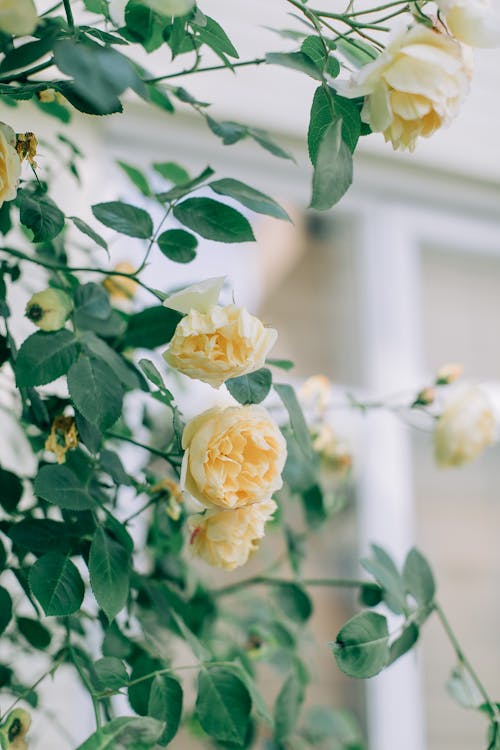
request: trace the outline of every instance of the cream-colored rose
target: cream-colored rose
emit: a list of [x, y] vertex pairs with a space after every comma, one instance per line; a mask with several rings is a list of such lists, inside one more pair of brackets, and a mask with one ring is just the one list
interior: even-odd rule
[[129, 277], [136, 272], [137, 268], [127, 261], [123, 261], [116, 264], [113, 270], [119, 273], [128, 274], [125, 276], [114, 275], [105, 277], [107, 278], [101, 283], [115, 303], [117, 300], [126, 301], [133, 299], [137, 292], [139, 286], [135, 280]]
[[395, 149], [414, 150], [418, 136], [428, 137], [441, 127], [449, 124], [456, 115], [468, 91], [472, 74], [472, 64], [471, 51], [447, 34], [420, 24], [411, 28], [395, 39], [379, 57], [359, 70], [348, 84], [338, 88], [341, 94], [348, 97], [366, 96], [361, 115], [363, 121], [369, 124], [373, 131], [383, 133], [386, 141], [390, 141]]
[[495, 9], [491, 0], [435, 0], [450, 32], [460, 41], [473, 47], [484, 48], [491, 48], [500, 46], [500, 10], [497, 0]]
[[64, 327], [66, 321], [72, 310], [72, 302], [70, 297], [62, 290], [53, 288], [49, 288], [33, 295], [27, 304], [25, 314], [34, 324], [44, 331], [55, 331]]
[[31, 724], [31, 717], [29, 713], [22, 709], [15, 709], [9, 713], [5, 720], [0, 726], [0, 747], [4, 750], [28, 750], [28, 745], [25, 739], [24, 739], [30, 728]]
[[448, 385], [459, 379], [463, 373], [464, 368], [463, 364], [457, 363], [448, 363], [439, 368], [436, 374], [436, 385]]
[[4, 123], [0, 123], [0, 208], [5, 201], [15, 200], [17, 193], [17, 189], [21, 173], [21, 161], [16, 149], [16, 144], [17, 140], [14, 130]]
[[163, 305], [184, 314], [188, 314], [193, 310], [203, 313], [207, 313], [212, 306], [217, 305], [222, 288], [226, 280], [226, 277], [213, 277], [202, 281], [184, 288], [168, 296]]
[[264, 365], [266, 356], [277, 339], [277, 333], [275, 329], [265, 327], [259, 319], [248, 313], [245, 309], [232, 305], [225, 307], [213, 304], [205, 314], [194, 309], [180, 321], [164, 357], [169, 365], [191, 378], [200, 380], [217, 388], [228, 379], [256, 371]]
[[435, 454], [437, 463], [443, 467], [458, 466], [472, 461], [487, 447], [493, 443], [496, 437], [496, 422], [489, 399], [479, 387], [472, 387], [460, 392], [449, 401], [441, 415], [437, 420], [434, 434]]
[[18, 36], [31, 35], [37, 26], [38, 21], [38, 17], [35, 5], [33, 0], [0, 0], [0, 31], [9, 34]]
[[231, 510], [210, 510], [202, 514], [191, 516], [188, 520], [188, 527], [191, 533], [190, 542], [193, 553], [212, 566], [232, 570], [245, 564], [253, 553], [258, 549], [260, 539], [264, 538], [266, 521], [270, 520], [277, 506], [274, 501], [270, 499], [242, 508]]
[[255, 405], [221, 408], [212, 408], [196, 417], [187, 424], [183, 434], [182, 445], [185, 450], [182, 470], [181, 487], [207, 507], [234, 508], [241, 507], [267, 499], [282, 486], [281, 474], [285, 463], [287, 451], [285, 440], [276, 424], [263, 407]]

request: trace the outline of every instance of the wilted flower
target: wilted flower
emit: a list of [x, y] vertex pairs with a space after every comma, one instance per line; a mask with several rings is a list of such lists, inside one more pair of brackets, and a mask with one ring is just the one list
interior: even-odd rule
[[[116, 275], [117, 276], [109, 276], [101, 283], [113, 300], [128, 300], [133, 299], [137, 291], [138, 285], [134, 279], [129, 277]], [[122, 261], [115, 266], [113, 270], [117, 272], [130, 275], [135, 273], [136, 269], [133, 265], [126, 261]]]
[[440, 367], [436, 375], [436, 385], [446, 385], [450, 384], [454, 382], [462, 375], [464, 368], [462, 364], [456, 363], [449, 363]]
[[178, 324], [168, 350], [164, 353], [164, 358], [170, 366], [191, 378], [201, 380], [216, 388], [229, 379], [258, 370], [264, 365], [266, 356], [277, 339], [277, 330], [263, 326], [261, 321], [242, 308], [232, 305], [225, 307], [213, 305], [205, 312], [191, 310]]
[[45, 449], [54, 453], [59, 464], [66, 462], [66, 453], [70, 450], [75, 449], [78, 445], [78, 434], [74, 417], [60, 415], [55, 418], [51, 428], [50, 434], [45, 443]]
[[26, 158], [30, 164], [36, 169], [36, 165], [35, 159], [37, 152], [38, 141], [34, 133], [30, 132], [17, 134], [16, 145], [16, 150], [22, 163]]
[[183, 500], [182, 495], [182, 491], [178, 482], [168, 477], [166, 477], [151, 487], [150, 491], [152, 494], [163, 493], [167, 496], [166, 507], [166, 513], [173, 521], [177, 521], [180, 517], [181, 513]]
[[315, 375], [310, 377], [303, 383], [298, 392], [299, 399], [305, 406], [312, 409], [321, 417], [331, 402], [332, 390], [332, 384], [329, 378], [324, 375]]
[[458, 466], [473, 461], [483, 450], [494, 442], [496, 435], [496, 423], [491, 404], [484, 392], [478, 387], [471, 387], [456, 394], [448, 403], [436, 423], [434, 437], [436, 461], [441, 467], [452, 466]]
[[258, 549], [260, 539], [264, 537], [266, 521], [270, 520], [277, 506], [273, 500], [269, 499], [241, 508], [230, 510], [210, 510], [204, 513], [191, 516], [188, 520], [188, 527], [191, 533], [190, 544], [194, 553], [213, 566], [231, 570], [244, 565], [252, 554]]
[[346, 445], [337, 436], [330, 425], [324, 422], [319, 427], [315, 427], [312, 433], [312, 444], [314, 449], [325, 463], [335, 471], [344, 471], [348, 469], [352, 466], [352, 456]]
[[435, 0], [450, 32], [460, 41], [473, 47], [484, 48], [492, 48], [500, 45], [500, 16], [498, 6], [495, 13], [492, 0]]
[[0, 208], [5, 201], [13, 200], [17, 194], [17, 189], [21, 173], [21, 161], [16, 150], [16, 135], [13, 129], [4, 123], [0, 123]]
[[342, 94], [348, 97], [366, 96], [361, 114], [362, 120], [370, 125], [373, 131], [383, 133], [386, 141], [390, 141], [395, 149], [414, 149], [419, 136], [428, 137], [455, 117], [463, 100], [468, 92], [472, 71], [472, 59], [470, 50], [445, 33], [417, 24], [393, 40], [384, 52], [372, 62], [364, 66], [347, 85], [339, 89]]
[[0, 0], [0, 31], [8, 34], [20, 36], [32, 34], [36, 27], [38, 22], [38, 18], [36, 9], [33, 0]]
[[236, 508], [267, 499], [283, 485], [281, 475], [286, 459], [286, 442], [278, 427], [263, 407], [255, 405], [221, 408], [212, 408], [196, 417], [187, 424], [183, 433], [182, 444], [185, 451], [182, 470], [181, 487], [207, 507]]
[[28, 750], [28, 745], [25, 739], [24, 739], [30, 728], [31, 724], [31, 717], [29, 713], [22, 709], [15, 709], [9, 713], [5, 721], [0, 726], [0, 744], [3, 750]]
[[63, 290], [52, 288], [48, 288], [33, 295], [27, 304], [25, 314], [34, 324], [44, 331], [55, 331], [64, 327], [66, 321], [72, 310], [73, 305], [70, 297]]

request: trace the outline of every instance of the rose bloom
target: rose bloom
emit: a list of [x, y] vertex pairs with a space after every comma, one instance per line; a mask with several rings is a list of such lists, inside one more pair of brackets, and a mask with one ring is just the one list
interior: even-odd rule
[[497, 6], [495, 13], [491, 0], [436, 0], [437, 5], [443, 17], [450, 32], [460, 41], [473, 47], [484, 48], [491, 48], [500, 46], [500, 14]]
[[266, 523], [272, 516], [277, 507], [275, 502], [270, 499], [241, 508], [230, 510], [210, 510], [205, 513], [192, 516], [188, 519], [188, 527], [191, 533], [190, 543], [193, 553], [201, 558], [210, 565], [228, 570], [232, 570], [245, 564], [258, 548], [260, 539], [264, 537]]
[[339, 88], [340, 93], [350, 98], [366, 96], [361, 114], [362, 120], [370, 125], [373, 131], [383, 133], [386, 141], [390, 141], [395, 149], [414, 150], [418, 136], [428, 137], [455, 117], [463, 100], [468, 92], [472, 73], [471, 51], [463, 46], [449, 35], [419, 24], [406, 31], [392, 42], [382, 54], [372, 62], [366, 65], [345, 85]]
[[106, 290], [113, 301], [119, 300], [126, 301], [133, 299], [137, 292], [138, 284], [130, 275], [135, 273], [137, 268], [127, 261], [123, 261], [116, 264], [113, 270], [120, 273], [128, 274], [130, 276], [107, 276], [102, 285]]
[[496, 421], [489, 400], [481, 389], [477, 387], [470, 387], [464, 391], [459, 392], [449, 402], [437, 421], [434, 434], [435, 452], [436, 462], [443, 467], [458, 466], [473, 461], [483, 450], [494, 442], [496, 435]]
[[0, 31], [8, 34], [20, 36], [27, 35], [31, 35], [37, 26], [38, 20], [37, 12], [33, 0], [0, 0]]
[[215, 407], [197, 416], [186, 425], [182, 439], [182, 445], [185, 450], [182, 469], [181, 487], [207, 507], [232, 508], [241, 507], [267, 499], [283, 485], [281, 475], [286, 459], [286, 442], [278, 427], [263, 407], [255, 405], [222, 408]]
[[48, 288], [33, 295], [27, 304], [25, 314], [34, 324], [44, 331], [55, 331], [64, 327], [66, 321], [72, 310], [73, 305], [70, 297], [63, 290], [52, 288]]
[[170, 366], [191, 378], [200, 380], [217, 388], [228, 379], [256, 371], [264, 365], [266, 356], [277, 339], [277, 330], [270, 328], [266, 328], [259, 319], [248, 313], [245, 309], [232, 305], [225, 307], [212, 304], [205, 313], [193, 309], [178, 324], [168, 350], [164, 353], [164, 358]]
[[16, 150], [16, 136], [13, 129], [3, 123], [0, 123], [0, 208], [5, 201], [9, 201], [16, 198], [18, 184], [21, 172], [21, 161]]
[[3, 724], [0, 725], [0, 747], [6, 750], [28, 750], [28, 745], [24, 738], [30, 729], [31, 723], [31, 717], [29, 713], [22, 709], [15, 709], [9, 713]]

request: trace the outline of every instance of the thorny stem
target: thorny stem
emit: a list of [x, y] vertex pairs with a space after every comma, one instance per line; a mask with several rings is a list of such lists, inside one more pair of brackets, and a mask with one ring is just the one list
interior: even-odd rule
[[29, 256], [19, 251], [9, 248], [1, 248], [2, 251], [26, 261], [41, 266], [50, 270], [60, 271], [68, 273], [81, 272], [85, 272], [98, 273], [107, 276], [115, 276], [129, 278], [133, 280], [140, 286], [146, 290], [158, 299], [163, 301], [164, 297], [140, 280], [136, 275], [137, 272], [133, 273], [127, 273], [111, 270], [79, 266], [68, 266], [43, 260]]
[[474, 668], [464, 653], [462, 648], [441, 606], [436, 602], [434, 605], [434, 609], [449, 640], [455, 652], [458, 662], [468, 673], [488, 707], [492, 717], [497, 725], [500, 721], [500, 713], [494, 701], [492, 700]]

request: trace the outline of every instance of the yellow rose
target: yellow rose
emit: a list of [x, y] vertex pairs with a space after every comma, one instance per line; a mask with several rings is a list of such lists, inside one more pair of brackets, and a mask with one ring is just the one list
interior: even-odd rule
[[459, 379], [463, 373], [464, 367], [461, 363], [448, 363], [439, 368], [436, 374], [436, 385], [447, 385], [452, 383]]
[[134, 298], [138, 288], [138, 284], [134, 279], [129, 277], [132, 273], [133, 275], [137, 269], [132, 264], [127, 261], [122, 261], [117, 264], [113, 270], [119, 273], [129, 274], [129, 276], [109, 276], [101, 283], [113, 300], [130, 300]]
[[16, 150], [16, 136], [14, 130], [3, 123], [0, 123], [0, 208], [6, 200], [7, 201], [15, 199], [21, 172], [21, 161]]
[[64, 327], [66, 321], [72, 310], [72, 302], [69, 296], [62, 290], [53, 288], [49, 288], [33, 295], [27, 304], [25, 314], [34, 324], [44, 331], [55, 331]]
[[0, 31], [9, 34], [18, 36], [31, 35], [37, 26], [38, 20], [37, 12], [33, 0], [0, 0]]
[[271, 499], [233, 510], [210, 510], [205, 513], [192, 516], [188, 519], [188, 527], [191, 533], [190, 542], [193, 553], [201, 558], [210, 565], [228, 570], [232, 570], [245, 564], [253, 553], [258, 549], [260, 539], [264, 537], [266, 523], [272, 516], [277, 507], [275, 502]]
[[30, 729], [31, 723], [31, 717], [29, 713], [22, 709], [15, 709], [9, 713], [5, 721], [0, 726], [0, 745], [3, 750], [28, 750], [28, 745], [24, 738]]
[[460, 41], [473, 47], [490, 48], [500, 46], [500, 16], [497, 8], [495, 14], [491, 0], [436, 0], [437, 5], [451, 33]]
[[361, 114], [362, 120], [370, 125], [373, 131], [383, 133], [386, 141], [390, 141], [395, 149], [414, 150], [418, 136], [428, 137], [455, 117], [462, 102], [468, 92], [472, 71], [471, 50], [463, 46], [449, 35], [420, 24], [411, 28], [395, 39], [379, 57], [362, 68], [346, 86], [339, 87], [340, 92], [347, 97], [366, 96]]
[[483, 450], [494, 442], [496, 435], [496, 421], [489, 400], [481, 389], [477, 387], [471, 387], [457, 394], [449, 402], [437, 421], [434, 434], [435, 452], [436, 462], [443, 467], [458, 466], [473, 461]]
[[185, 450], [182, 470], [181, 487], [207, 507], [234, 508], [241, 507], [267, 499], [283, 485], [281, 475], [286, 459], [286, 443], [278, 427], [263, 407], [254, 405], [223, 408], [211, 408], [187, 423], [183, 434], [182, 445]]
[[266, 356], [277, 339], [277, 333], [275, 329], [265, 327], [259, 319], [248, 313], [245, 309], [232, 305], [225, 307], [212, 304], [205, 313], [193, 309], [178, 324], [168, 350], [163, 355], [169, 365], [191, 378], [197, 379], [207, 383], [216, 388], [227, 380], [259, 369], [264, 365]]

